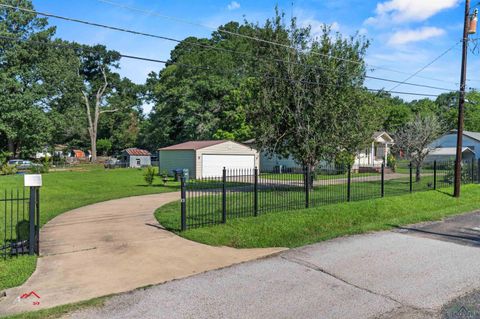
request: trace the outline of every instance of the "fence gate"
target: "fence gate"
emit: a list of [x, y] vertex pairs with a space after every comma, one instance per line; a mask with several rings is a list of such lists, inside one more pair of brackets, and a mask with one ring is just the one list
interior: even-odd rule
[[28, 191], [25, 188], [13, 190], [5, 190], [0, 192], [0, 254], [5, 259], [8, 257], [16, 257], [26, 254], [39, 254], [39, 217], [40, 213], [39, 202], [39, 188], [31, 187]]

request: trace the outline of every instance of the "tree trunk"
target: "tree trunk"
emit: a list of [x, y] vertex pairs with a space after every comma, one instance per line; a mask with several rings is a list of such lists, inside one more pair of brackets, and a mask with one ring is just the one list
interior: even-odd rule
[[95, 134], [91, 134], [90, 138], [91, 142], [91, 161], [92, 163], [96, 163], [97, 159], [97, 147], [96, 143], [97, 138], [96, 133]]
[[16, 149], [14, 141], [12, 139], [8, 139], [8, 150], [11, 154], [11, 155], [14, 159], [16, 156]]
[[416, 170], [415, 177], [416, 182], [420, 182], [421, 178], [421, 164], [417, 164], [416, 166]]

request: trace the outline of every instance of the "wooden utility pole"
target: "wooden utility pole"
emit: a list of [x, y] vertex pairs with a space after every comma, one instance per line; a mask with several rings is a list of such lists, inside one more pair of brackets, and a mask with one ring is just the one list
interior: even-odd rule
[[465, 97], [466, 81], [467, 65], [468, 43], [468, 39], [470, 19], [470, 0], [466, 0], [465, 7], [465, 14], [462, 51], [462, 59], [461, 74], [459, 98], [458, 121], [457, 138], [456, 157], [455, 166], [454, 189], [454, 197], [460, 197], [461, 186], [462, 164], [463, 133], [464, 129], [464, 113]]

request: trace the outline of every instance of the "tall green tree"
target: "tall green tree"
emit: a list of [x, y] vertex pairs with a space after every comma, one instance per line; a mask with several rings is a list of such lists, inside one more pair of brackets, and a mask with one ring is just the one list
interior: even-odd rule
[[[54, 127], [49, 117], [52, 105], [63, 98], [66, 88], [64, 79], [70, 77], [69, 64], [72, 56], [66, 52], [62, 52], [49, 45], [55, 32], [55, 27], [49, 27], [46, 19], [38, 18], [35, 13], [28, 13], [14, 9], [2, 7], [0, 11], [0, 35], [6, 38], [0, 39], [0, 139], [6, 142], [5, 146], [14, 156], [23, 155], [27, 156], [40, 148], [50, 141]], [[26, 0], [5, 0], [6, 4], [33, 9], [32, 1]]]
[[114, 92], [108, 98], [108, 103], [110, 108], [118, 111], [100, 118], [99, 122], [98, 137], [111, 140], [112, 146], [112, 151], [118, 152], [126, 148], [135, 147], [139, 138], [141, 123], [143, 120], [143, 112], [142, 108], [143, 102], [143, 86], [134, 83], [126, 78], [121, 79], [114, 77], [110, 84], [114, 87]]
[[111, 108], [108, 102], [110, 97], [116, 92], [112, 83], [119, 76], [113, 70], [119, 67], [120, 56], [118, 52], [108, 50], [105, 46], [99, 45], [94, 46], [79, 46], [77, 49], [80, 60], [78, 74], [83, 84], [81, 89], [87, 120], [87, 125], [90, 141], [91, 158], [92, 162], [97, 162], [97, 147], [98, 127], [101, 115], [107, 113], [113, 113], [118, 111], [118, 109]]
[[278, 15], [272, 20], [267, 22], [263, 28], [257, 28], [259, 37], [275, 41], [293, 49], [267, 44], [258, 45], [258, 53], [273, 59], [259, 63], [259, 68], [263, 76], [252, 79], [254, 94], [251, 105], [248, 111], [257, 142], [264, 150], [292, 156], [304, 165], [314, 167], [323, 159], [331, 160], [341, 152], [354, 153], [369, 141], [374, 131], [381, 123], [378, 118], [378, 103], [372, 103], [372, 96], [363, 89], [365, 74], [364, 56], [369, 44], [364, 38], [356, 36], [346, 38], [337, 33], [333, 34], [328, 26], [324, 26], [322, 33], [318, 38], [312, 38], [309, 28], [298, 27], [294, 18], [287, 27], [282, 16]]
[[[171, 57], [164, 69], [158, 73], [150, 73], [146, 86], [148, 99], [154, 106], [148, 122], [142, 127], [141, 134], [143, 143], [153, 148], [187, 140], [208, 139], [227, 139], [242, 141], [252, 137], [251, 126], [247, 123], [245, 110], [246, 106], [245, 92], [241, 89], [242, 84], [248, 77], [258, 61], [251, 54], [256, 43], [241, 37], [229, 34], [231, 32], [252, 36], [255, 30], [251, 25], [232, 22], [221, 27], [213, 33], [210, 39], [187, 38], [171, 52]], [[216, 47], [217, 49], [205, 48], [206, 45]]]

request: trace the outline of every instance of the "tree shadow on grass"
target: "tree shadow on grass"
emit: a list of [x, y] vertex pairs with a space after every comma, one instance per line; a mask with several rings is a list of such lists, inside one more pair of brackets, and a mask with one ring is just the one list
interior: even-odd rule
[[161, 184], [147, 185], [144, 184], [140, 185], [135, 185], [135, 187], [152, 188], [163, 188], [175, 190], [177, 191], [180, 190], [180, 186], [166, 185]]

